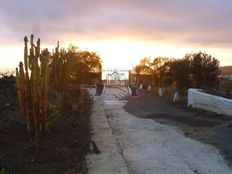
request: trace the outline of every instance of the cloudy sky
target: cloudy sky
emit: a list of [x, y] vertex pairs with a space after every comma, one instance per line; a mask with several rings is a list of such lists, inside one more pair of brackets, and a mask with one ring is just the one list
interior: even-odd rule
[[16, 64], [22, 57], [23, 41], [23, 37], [32, 33], [37, 37], [41, 38], [44, 47], [54, 47], [58, 39], [64, 47], [72, 43], [83, 49], [98, 51], [103, 60], [104, 67], [109, 68], [114, 68], [119, 67], [126, 68], [130, 68], [137, 63], [142, 57], [170, 56], [180, 58], [188, 52], [201, 50], [210, 54], [219, 59], [222, 65], [232, 65], [232, 0], [190, 0], [192, 1], [181, 0], [84, 0], [0, 0], [0, 64], [5, 67], [18, 65]]

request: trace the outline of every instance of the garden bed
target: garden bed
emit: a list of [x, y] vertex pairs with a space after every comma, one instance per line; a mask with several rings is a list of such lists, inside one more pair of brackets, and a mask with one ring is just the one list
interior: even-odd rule
[[1, 87], [0, 90], [0, 166], [0, 171], [2, 170], [9, 171], [3, 174], [13, 173], [18, 174], [42, 174], [87, 173], [85, 162], [85, 155], [89, 152], [90, 130], [89, 123], [90, 107], [89, 103], [85, 103], [85, 108], [82, 112], [78, 114], [77, 118], [73, 121], [72, 114], [71, 102], [78, 101], [78, 97], [72, 90], [66, 91], [62, 114], [62, 121], [56, 126], [55, 130], [51, 130], [47, 132], [40, 148], [35, 148], [31, 146], [26, 128], [25, 121], [21, 119], [16, 92], [14, 86], [11, 82], [7, 83], [1, 83], [2, 79], [0, 82]]

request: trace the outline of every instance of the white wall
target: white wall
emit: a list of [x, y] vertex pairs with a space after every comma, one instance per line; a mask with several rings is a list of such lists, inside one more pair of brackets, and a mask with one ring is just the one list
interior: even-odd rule
[[192, 106], [194, 108], [199, 108], [215, 112], [220, 114], [224, 114], [230, 116], [232, 116], [232, 100], [221, 97], [219, 97], [201, 92], [201, 89], [195, 89], [191, 88], [189, 89], [188, 90], [188, 106]]

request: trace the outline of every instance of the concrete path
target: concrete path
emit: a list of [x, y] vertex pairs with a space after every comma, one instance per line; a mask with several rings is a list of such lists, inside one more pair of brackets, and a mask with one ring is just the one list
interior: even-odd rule
[[96, 154], [92, 153], [88, 155], [86, 159], [88, 168], [88, 173], [91, 174], [127, 174], [128, 170], [124, 160], [122, 156], [119, 152], [119, 150], [117, 142], [115, 137], [112, 133], [112, 129], [109, 125], [105, 112], [103, 109], [102, 102], [100, 98], [101, 97], [95, 97], [92, 112], [91, 119], [92, 131], [93, 135], [92, 138], [96, 143], [97, 146], [100, 151], [100, 154]]
[[[94, 133], [95, 133], [94, 137], [99, 148], [104, 153], [99, 155], [90, 155], [89, 162], [89, 173], [114, 173], [127, 172], [127, 167], [130, 174], [176, 174], [217, 174], [219, 173], [228, 174], [232, 173], [231, 169], [227, 165], [223, 158], [214, 147], [186, 137], [184, 135], [180, 130], [174, 127], [163, 125], [149, 119], [138, 118], [133, 115], [126, 112], [123, 108], [126, 102], [120, 100], [126, 93], [126, 89], [110, 88], [106, 88], [105, 94], [101, 95], [102, 106], [95, 103], [95, 108], [93, 113], [96, 117], [92, 119]], [[110, 154], [115, 155], [110, 159]], [[122, 171], [116, 171], [121, 167]], [[97, 118], [98, 114], [102, 119]], [[108, 116], [108, 122], [105, 120]], [[104, 112], [107, 114], [104, 116]]]

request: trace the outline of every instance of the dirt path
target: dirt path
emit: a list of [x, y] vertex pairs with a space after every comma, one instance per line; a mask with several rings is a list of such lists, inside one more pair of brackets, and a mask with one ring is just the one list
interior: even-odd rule
[[[122, 101], [118, 100], [125, 95], [126, 90], [122, 90], [115, 88], [106, 88], [105, 94], [102, 95], [101, 99], [103, 102], [103, 107], [108, 117], [109, 122], [121, 153], [125, 160], [129, 170], [129, 173], [138, 174], [154, 173], [158, 174], [169, 173], [177, 173], [175, 174], [183, 173], [187, 174], [214, 173], [216, 174], [221, 173], [226, 174], [232, 173], [231, 169], [227, 166], [225, 161], [218, 151], [214, 147], [186, 137], [182, 131], [175, 127], [161, 124], [150, 119], [144, 119], [148, 115], [154, 113], [147, 105], [143, 105], [138, 101], [140, 97], [134, 98], [135, 101], [128, 100], [132, 110], [136, 108], [137, 114], [144, 118], [139, 118], [127, 112], [123, 108], [127, 101]], [[165, 114], [161, 111], [164, 110], [177, 115], [191, 117], [192, 113], [186, 113], [177, 109], [170, 107], [167, 108], [165, 104], [159, 104], [163, 106], [155, 107], [156, 114]]]

